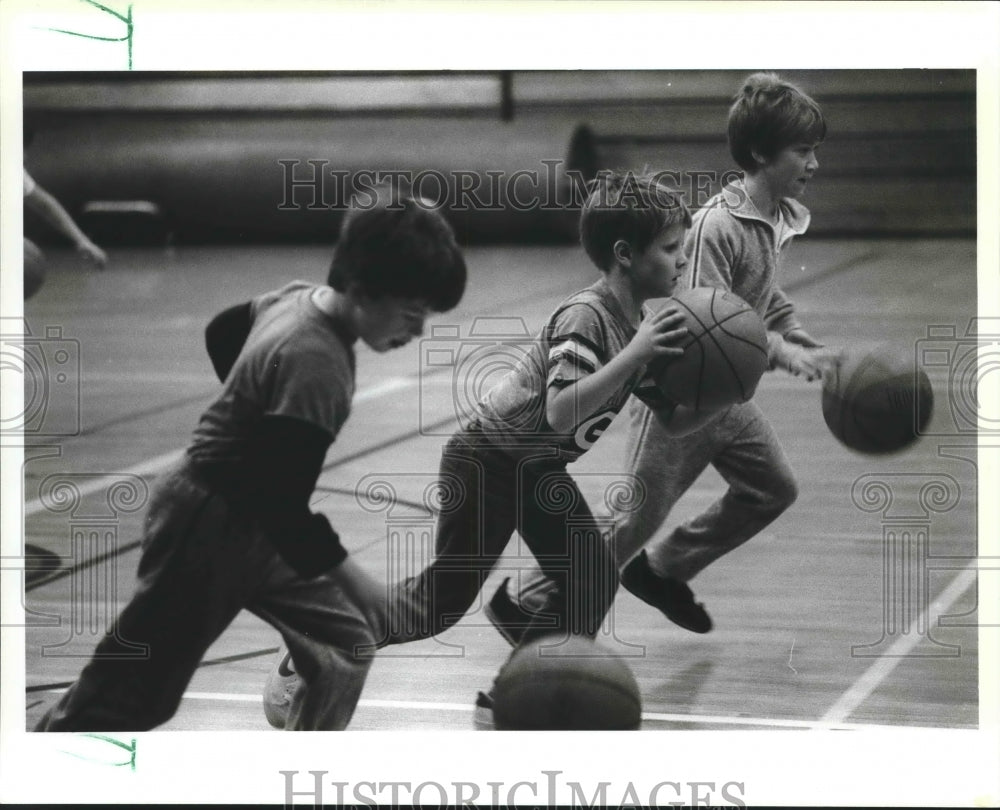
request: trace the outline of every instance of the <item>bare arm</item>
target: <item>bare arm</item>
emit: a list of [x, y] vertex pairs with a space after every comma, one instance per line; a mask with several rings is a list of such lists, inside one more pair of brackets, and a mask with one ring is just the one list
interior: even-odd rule
[[546, 404], [546, 419], [556, 433], [567, 433], [598, 408], [638, 370], [656, 357], [680, 356], [684, 349], [674, 346], [688, 331], [681, 325], [685, 318], [673, 307], [667, 306], [645, 319], [628, 345], [602, 368], [561, 389], [550, 389]]
[[99, 267], [104, 267], [107, 262], [107, 257], [103, 250], [94, 244], [83, 232], [56, 198], [40, 186], [36, 185], [33, 191], [24, 198], [26, 205], [33, 211], [38, 214], [50, 225], [69, 239], [84, 258], [95, 263]]

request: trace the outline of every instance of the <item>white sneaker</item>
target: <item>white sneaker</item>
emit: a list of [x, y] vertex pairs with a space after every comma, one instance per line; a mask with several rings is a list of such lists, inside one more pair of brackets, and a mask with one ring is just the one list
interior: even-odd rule
[[294, 668], [294, 663], [289, 652], [283, 644], [279, 650], [277, 658], [265, 686], [263, 696], [263, 706], [265, 715], [270, 725], [278, 729], [285, 729], [292, 699], [300, 680]]
[[490, 730], [495, 730], [493, 715], [493, 699], [492, 690], [488, 693], [479, 690], [474, 704], [473, 725], [475, 730], [483, 731]]

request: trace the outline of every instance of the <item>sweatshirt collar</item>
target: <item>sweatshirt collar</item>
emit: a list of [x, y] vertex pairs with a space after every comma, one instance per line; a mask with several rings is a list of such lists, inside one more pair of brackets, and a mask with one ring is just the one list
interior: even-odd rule
[[[730, 182], [723, 190], [720, 196], [720, 205], [728, 208], [731, 214], [739, 218], [762, 222], [774, 230], [774, 225], [761, 214], [752, 201], [742, 178]], [[810, 214], [807, 208], [796, 200], [786, 197], [779, 200], [779, 208], [787, 228], [788, 237], [802, 234], [807, 230], [810, 220]]]

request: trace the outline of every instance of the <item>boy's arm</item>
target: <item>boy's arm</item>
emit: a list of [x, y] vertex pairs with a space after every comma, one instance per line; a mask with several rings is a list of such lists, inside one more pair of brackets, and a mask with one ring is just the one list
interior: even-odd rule
[[793, 302], [776, 284], [764, 319], [769, 332], [773, 332], [789, 342], [808, 348], [819, 348], [824, 345], [816, 340], [803, 329], [795, 314]]
[[685, 247], [690, 263], [691, 287], [708, 286], [732, 290], [732, 270], [737, 262], [736, 248], [730, 236], [724, 229], [720, 217], [728, 216], [711, 209], [705, 213], [701, 219], [689, 233]]
[[347, 555], [336, 532], [325, 516], [311, 511], [309, 502], [321, 472], [326, 453], [333, 440], [329, 433], [317, 425], [290, 417], [268, 415], [261, 421], [249, 467], [250, 474], [254, 479], [249, 490], [255, 493], [253, 508], [264, 526], [268, 537], [286, 563], [304, 578], [314, 577], [338, 565]]
[[772, 295], [764, 319], [765, 324], [769, 330], [783, 336], [797, 330], [801, 330], [801, 326], [797, 319], [792, 301], [776, 283], [773, 287]]
[[[784, 294], [776, 286], [765, 322], [768, 328], [767, 338], [768, 344], [768, 360], [770, 369], [780, 368], [795, 376], [802, 376], [811, 381], [821, 378], [823, 373], [839, 356], [840, 352], [836, 349], [827, 349], [810, 335], [797, 323], [791, 303]], [[772, 317], [772, 312], [778, 312], [778, 316]], [[780, 302], [775, 304], [776, 299]]]
[[803, 376], [810, 381], [820, 378], [825, 370], [839, 355], [838, 350], [826, 350], [823, 345], [802, 328], [796, 317], [792, 302], [776, 284], [764, 319], [768, 330], [768, 356], [770, 369], [781, 368], [795, 376]]
[[643, 319], [636, 334], [626, 347], [608, 362], [590, 373], [582, 374], [568, 384], [557, 386], [550, 379], [546, 401], [546, 419], [556, 433], [567, 433], [591, 415], [627, 383], [638, 370], [655, 358], [683, 355], [683, 349], [673, 346], [688, 332], [682, 326], [684, 319], [675, 307], [668, 305]]
[[[802, 375], [811, 380], [818, 378], [836, 355], [820, 350], [821, 344], [814, 340], [801, 326], [796, 318], [793, 304], [787, 295], [775, 284], [764, 320], [767, 330], [769, 364], [771, 368], [781, 368], [796, 376]], [[687, 248], [692, 263], [692, 286], [713, 286], [732, 290], [732, 269], [737, 263], [736, 247], [725, 229], [725, 214], [711, 210], [706, 213], [691, 233]]]
[[205, 331], [206, 348], [215, 371], [220, 381], [224, 381], [232, 368], [249, 334], [252, 324], [252, 305], [249, 301], [224, 310], [216, 315], [208, 324]]
[[104, 251], [92, 242], [77, 225], [70, 215], [53, 195], [35, 183], [24, 199], [25, 204], [44, 219], [47, 223], [70, 240], [82, 256], [102, 268], [107, 264], [107, 256]]
[[248, 490], [252, 498], [251, 507], [262, 522], [269, 538], [284, 560], [302, 576], [312, 577], [337, 565], [346, 555], [337, 535], [325, 517], [310, 511], [310, 500], [321, 472], [326, 453], [349, 414], [353, 377], [347, 357], [341, 365], [329, 351], [308, 349], [290, 344], [268, 357], [260, 389], [268, 392], [261, 421], [255, 427], [247, 466], [254, 480]]
[[346, 556], [337, 534], [324, 516], [310, 511], [310, 501], [332, 438], [328, 432], [316, 424], [293, 417], [267, 414], [256, 424], [246, 455], [236, 461], [204, 461], [200, 466], [202, 473], [217, 491], [225, 495], [238, 509], [258, 522], [266, 537], [287, 564], [303, 577], [312, 578], [338, 565]]
[[768, 333], [769, 365], [771, 369], [780, 368], [795, 376], [803, 376], [810, 381], [821, 378], [824, 372], [839, 361], [842, 353], [840, 349], [823, 347], [809, 348], [773, 333]]

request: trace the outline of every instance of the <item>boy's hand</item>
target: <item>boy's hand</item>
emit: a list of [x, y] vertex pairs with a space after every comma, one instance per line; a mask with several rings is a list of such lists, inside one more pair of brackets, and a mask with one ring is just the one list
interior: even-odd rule
[[77, 253], [86, 261], [93, 263], [99, 269], [103, 269], [107, 264], [108, 259], [106, 253], [100, 248], [88, 239], [82, 239], [76, 246]]
[[645, 364], [655, 359], [666, 359], [683, 355], [684, 349], [676, 345], [689, 332], [684, 325], [684, 316], [674, 307], [666, 306], [647, 317], [642, 321], [630, 345], [640, 363]]
[[822, 348], [808, 348], [786, 340], [780, 340], [773, 343], [770, 361], [771, 368], [781, 368], [795, 376], [804, 376], [809, 382], [822, 377], [824, 372], [839, 361], [841, 354], [841, 350]]
[[824, 344], [817, 341], [803, 329], [796, 328], [791, 330], [784, 335], [784, 339], [789, 342], [807, 348], [821, 348]]
[[558, 390], [550, 390], [546, 398], [546, 419], [555, 433], [566, 433], [580, 424], [582, 415], [593, 414], [639, 370], [645, 369], [653, 359], [670, 360], [684, 352], [676, 345], [688, 331], [683, 325], [684, 317], [673, 307], [668, 307], [647, 316], [640, 324], [635, 335], [626, 347], [601, 368]]

